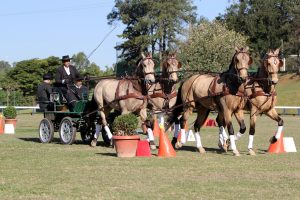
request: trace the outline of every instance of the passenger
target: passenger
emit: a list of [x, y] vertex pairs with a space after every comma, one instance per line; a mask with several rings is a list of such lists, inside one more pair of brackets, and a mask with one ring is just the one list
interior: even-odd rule
[[82, 75], [77, 75], [79, 76], [75, 77], [75, 83], [69, 87], [69, 88], [67, 96], [71, 99], [70, 103], [71, 107], [69, 105], [69, 109], [73, 111], [74, 108], [77, 101], [82, 100], [88, 100], [88, 88], [82, 84], [83, 80], [84, 79]]
[[52, 75], [47, 73], [43, 77], [43, 82], [38, 86], [37, 93], [37, 98], [39, 105], [40, 109], [38, 110], [43, 112], [45, 111], [52, 110], [53, 106], [53, 104], [54, 103], [50, 102], [50, 94], [52, 93], [53, 89], [51, 85], [51, 82], [53, 78]]
[[72, 100], [69, 96], [68, 93], [69, 87], [71, 84], [72, 86], [75, 79], [75, 77], [80, 75], [78, 71], [70, 62], [71, 58], [70, 59], [68, 55], [66, 55], [62, 57], [62, 61], [63, 65], [58, 68], [55, 75], [55, 86], [56, 86], [58, 90], [65, 98], [69, 106], [70, 106]]

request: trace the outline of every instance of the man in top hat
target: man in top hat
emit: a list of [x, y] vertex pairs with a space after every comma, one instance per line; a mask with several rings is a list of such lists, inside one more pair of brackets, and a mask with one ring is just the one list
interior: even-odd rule
[[40, 110], [40, 111], [44, 112], [43, 111], [51, 110], [52, 106], [52, 104], [50, 101], [50, 94], [52, 93], [52, 89], [51, 82], [53, 78], [51, 74], [48, 73], [43, 76], [43, 82], [38, 86], [37, 93], [37, 99], [39, 104]]
[[66, 56], [62, 56], [62, 61], [63, 65], [58, 68], [55, 75], [55, 80], [56, 88], [57, 86], [59, 91], [60, 91], [67, 101], [67, 102], [70, 106], [71, 100], [72, 102], [72, 97], [69, 96], [69, 86], [74, 84], [75, 77], [80, 75], [78, 71], [70, 62], [71, 58], [70, 59], [69, 55], [64, 55]]
[[84, 80], [83, 76], [79, 74], [79, 75], [75, 77], [74, 82], [75, 80], [75, 83], [69, 87], [68, 94], [68, 95], [71, 100], [69, 106], [69, 108], [72, 112], [74, 108], [77, 101], [82, 100], [88, 100], [88, 88], [82, 84], [83, 80]]

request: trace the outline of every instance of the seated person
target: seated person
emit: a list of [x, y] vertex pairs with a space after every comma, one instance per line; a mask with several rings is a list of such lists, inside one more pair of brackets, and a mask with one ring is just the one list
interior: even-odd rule
[[67, 95], [70, 100], [70, 102], [69, 107], [70, 111], [74, 111], [73, 110], [77, 101], [82, 100], [88, 100], [88, 88], [82, 84], [83, 78], [84, 80], [83, 76], [79, 75], [74, 78], [75, 82], [74, 84], [69, 86], [69, 91], [68, 89]]
[[51, 81], [53, 78], [51, 74], [45, 74], [43, 77], [43, 82], [38, 86], [37, 93], [37, 98], [39, 105], [40, 109], [38, 110], [43, 112], [45, 111], [52, 110], [53, 106], [53, 103], [50, 102], [50, 93], [51, 95], [53, 88], [52, 90]]
[[72, 99], [69, 98], [68, 95], [69, 86], [73, 85], [75, 77], [80, 75], [77, 69], [72, 65], [70, 61], [72, 59], [67, 55], [62, 57], [62, 61], [63, 65], [59, 67], [58, 68], [55, 75], [55, 85], [57, 92], [58, 92], [66, 99], [68, 104], [70, 104], [72, 100]]

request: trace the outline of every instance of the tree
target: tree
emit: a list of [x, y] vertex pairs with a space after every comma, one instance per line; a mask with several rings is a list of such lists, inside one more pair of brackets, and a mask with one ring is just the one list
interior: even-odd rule
[[90, 64], [90, 62], [87, 57], [83, 52], [79, 52], [79, 53], [73, 55], [72, 57], [72, 61], [79, 72], [83, 73], [87, 69]]
[[5, 72], [3, 71], [7, 70], [11, 68], [11, 65], [7, 62], [2, 60], [1, 62], [0, 60], [0, 72]]
[[221, 23], [216, 21], [210, 22], [206, 20], [202, 20], [199, 24], [191, 28], [190, 31], [188, 40], [183, 42], [180, 47], [181, 51], [181, 60], [186, 63], [190, 69], [196, 69], [206, 71], [217, 72], [221, 72], [227, 70], [233, 56], [235, 47], [245, 47], [247, 39], [246, 37], [234, 31], [227, 29], [227, 27]]
[[[299, 12], [300, 7], [299, 0], [291, 0], [287, 1], [279, 0], [243, 0], [238, 3], [234, 3], [227, 10], [225, 14], [218, 17], [218, 19], [226, 22], [229, 28], [244, 34], [249, 37], [250, 45], [253, 50], [259, 55], [264, 55], [268, 48], [276, 48], [281, 47], [282, 41], [288, 43], [295, 38], [295, 26], [299, 31], [299, 16], [294, 15], [295, 11]], [[290, 53], [294, 47], [290, 48], [286, 46], [285, 51]]]
[[141, 52], [150, 50], [150, 51], [154, 52], [158, 49], [160, 53], [175, 46], [177, 34], [181, 34], [185, 24], [184, 23], [192, 22], [195, 18], [195, 14], [193, 11], [197, 8], [192, 6], [192, 0], [174, 0], [170, 1], [160, 0], [153, 1], [145, 0], [116, 0], [114, 9], [107, 17], [109, 25], [117, 21], [120, 21], [127, 26], [120, 37], [126, 40], [121, 44], [116, 46], [116, 50], [122, 51], [121, 55], [126, 61], [130, 61], [129, 65], [135, 63], [140, 56]]

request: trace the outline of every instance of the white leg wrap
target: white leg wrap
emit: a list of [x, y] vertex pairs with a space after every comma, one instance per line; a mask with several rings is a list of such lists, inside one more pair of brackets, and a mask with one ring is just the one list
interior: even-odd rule
[[181, 143], [184, 144], [186, 143], [186, 136], [185, 129], [181, 129]]
[[230, 135], [230, 142], [231, 148], [232, 150], [236, 150], [235, 137], [235, 135]]
[[235, 137], [235, 140], [239, 140], [243, 135], [243, 133], [242, 135], [239, 131]]
[[98, 138], [100, 133], [100, 128], [102, 127], [98, 124], [96, 124], [96, 127], [94, 128], [96, 128], [94, 136], [94, 138]]
[[174, 127], [174, 137], [177, 138], [178, 138], [178, 136], [180, 129], [180, 124], [175, 124]]
[[154, 141], [154, 137], [153, 132], [151, 128], [149, 128], [147, 129], [148, 139], [150, 141]]
[[160, 121], [159, 125], [160, 127], [164, 127], [164, 117], [162, 116], [160, 117]]
[[220, 128], [222, 131], [223, 139], [226, 140], [229, 138], [223, 126], [220, 127]]
[[283, 127], [284, 126], [278, 126], [278, 128], [277, 132], [275, 136], [276, 139], [280, 139], [282, 133]]
[[105, 126], [104, 128], [106, 132], [109, 139], [113, 138], [112, 137], [112, 134], [108, 126]]
[[254, 135], [249, 135], [249, 138], [248, 149], [253, 149], [253, 147]]
[[221, 144], [222, 146], [224, 143], [224, 139], [222, 133], [219, 133], [219, 141]]
[[196, 143], [197, 148], [202, 147], [201, 139], [200, 134], [201, 133], [197, 132], [195, 133]]

